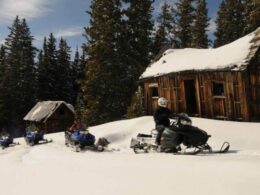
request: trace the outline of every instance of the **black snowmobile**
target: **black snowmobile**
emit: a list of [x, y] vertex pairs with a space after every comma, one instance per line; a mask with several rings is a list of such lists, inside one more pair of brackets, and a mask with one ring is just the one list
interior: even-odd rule
[[[224, 153], [228, 151], [230, 146], [228, 142], [223, 142], [221, 149], [217, 151], [213, 151], [211, 147], [208, 145], [207, 141], [211, 136], [204, 131], [198, 128], [199, 127], [192, 126], [192, 122], [188, 115], [184, 114], [175, 115], [174, 120], [169, 127], [165, 127], [161, 126], [157, 127], [157, 129], [152, 130], [150, 135], [144, 134], [138, 134], [136, 138], [132, 138], [130, 147], [134, 150], [135, 153], [146, 152], [161, 152], [181, 154], [196, 154], [205, 152], [212, 153]], [[186, 148], [184, 149], [180, 148], [182, 144]], [[160, 145], [156, 144], [160, 141]]]
[[81, 130], [77, 130], [73, 132], [67, 131], [65, 133], [65, 145], [69, 147], [72, 147], [76, 152], [80, 152], [82, 150], [90, 150], [94, 151], [103, 152], [104, 151], [104, 147], [100, 145], [95, 145], [95, 136], [90, 133], [86, 130], [82, 131]]
[[30, 146], [32, 146], [40, 144], [44, 144], [52, 142], [52, 139], [49, 140], [44, 138], [44, 131], [38, 130], [36, 131], [27, 131], [25, 137], [24, 136], [26, 143]]

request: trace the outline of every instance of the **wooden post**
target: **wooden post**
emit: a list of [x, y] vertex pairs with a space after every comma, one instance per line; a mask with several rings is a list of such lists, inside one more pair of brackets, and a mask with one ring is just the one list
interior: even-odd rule
[[200, 90], [199, 79], [199, 74], [197, 74], [195, 78], [195, 84], [194, 82], [195, 86], [196, 96], [197, 106], [197, 110], [200, 117], [201, 117], [202, 113], [201, 115], [201, 105], [200, 92], [201, 88]]

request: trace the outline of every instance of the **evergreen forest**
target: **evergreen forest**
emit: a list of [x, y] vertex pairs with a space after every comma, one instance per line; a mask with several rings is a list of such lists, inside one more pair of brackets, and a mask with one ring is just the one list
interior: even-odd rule
[[9, 33], [4, 42], [0, 47], [0, 129], [4, 127], [10, 129], [17, 135], [22, 135], [25, 125], [23, 118], [37, 102], [50, 100], [57, 101], [64, 101], [75, 106], [77, 115], [88, 125], [95, 125], [128, 117], [135, 117], [143, 114], [140, 102], [142, 98], [138, 89], [138, 79], [151, 62], [167, 48], [201, 48], [218, 47], [229, 43], [257, 29], [260, 25], [260, 0], [223, 0], [219, 7], [215, 21], [216, 27], [214, 40], [210, 40], [208, 36], [209, 27], [211, 18], [208, 17], [208, 6], [206, 0], [179, 0], [173, 5], [166, 1], [162, 4], [159, 14], [155, 15], [154, 0], [91, 0], [91, 5], [86, 14], [90, 15], [90, 25], [83, 27], [84, 31], [85, 43], [79, 46], [74, 54], [64, 37], [57, 39], [52, 32], [45, 36], [41, 49], [34, 46], [35, 39], [25, 18], [16, 17], [8, 28]]

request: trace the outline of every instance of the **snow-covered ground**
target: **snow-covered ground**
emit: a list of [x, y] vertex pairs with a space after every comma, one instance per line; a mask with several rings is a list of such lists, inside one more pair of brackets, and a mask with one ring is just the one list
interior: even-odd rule
[[74, 194], [95, 195], [176, 195], [190, 194], [195, 195], [260, 195], [260, 123], [245, 123], [218, 121], [206, 119], [193, 118], [193, 124], [205, 130], [212, 135], [208, 143], [214, 148], [219, 148], [223, 141], [229, 141], [231, 145], [230, 153], [224, 154], [207, 155], [203, 154], [195, 156], [151, 153], [135, 155], [129, 147], [130, 139], [140, 133], [149, 133], [154, 126], [152, 117], [143, 117], [135, 119], [118, 121], [90, 128], [90, 131], [98, 137], [106, 137], [111, 143], [109, 147], [115, 150], [101, 153], [88, 151], [77, 153], [64, 146], [64, 133], [50, 134], [45, 137], [54, 139], [53, 143], [31, 147], [26, 146], [23, 140], [16, 140], [22, 144], [0, 151], [0, 195], [70, 195]]

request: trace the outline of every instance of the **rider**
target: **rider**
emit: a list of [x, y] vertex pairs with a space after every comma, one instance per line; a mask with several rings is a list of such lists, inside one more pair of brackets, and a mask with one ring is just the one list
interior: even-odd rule
[[86, 129], [86, 125], [82, 123], [80, 118], [77, 118], [74, 122], [69, 129], [70, 133], [71, 132], [77, 131], [75, 130], [84, 131]]
[[168, 100], [166, 98], [162, 97], [161, 96], [158, 100], [158, 106], [154, 113], [153, 118], [154, 116], [155, 126], [156, 130], [157, 128], [158, 134], [156, 138], [156, 144], [160, 145], [161, 138], [164, 128], [170, 126], [170, 119], [172, 115], [172, 112], [167, 108]]
[[0, 134], [0, 139], [5, 141], [2, 142], [2, 144], [4, 144], [5, 146], [9, 146], [7, 145], [12, 144], [13, 140], [13, 138], [6, 128], [2, 128], [2, 130]]
[[168, 100], [163, 97], [162, 97], [158, 99], [158, 107], [156, 110], [154, 114], [154, 118], [156, 126], [158, 133], [155, 141], [158, 146], [158, 150], [161, 150], [165, 152], [172, 152], [177, 153], [180, 148], [179, 144], [180, 142], [180, 137], [172, 128], [174, 127], [170, 127], [170, 118], [173, 118], [175, 115], [167, 108]]

